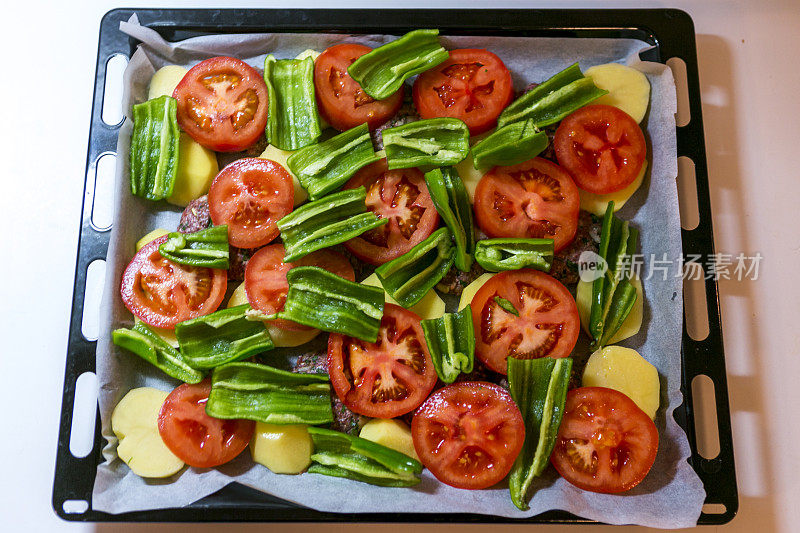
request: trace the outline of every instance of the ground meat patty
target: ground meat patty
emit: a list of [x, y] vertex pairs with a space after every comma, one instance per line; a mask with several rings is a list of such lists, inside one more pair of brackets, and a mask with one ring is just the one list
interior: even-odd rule
[[463, 272], [453, 266], [436, 286], [436, 289], [447, 294], [460, 295], [465, 287], [481, 275], [487, 272], [476, 262], [474, 262], [469, 272]]
[[602, 223], [601, 219], [581, 209], [579, 216], [578, 225], [575, 237], [571, 243], [557, 254], [554, 258], [550, 274], [566, 285], [572, 285], [577, 283], [579, 278], [578, 262], [581, 254], [586, 251], [598, 252], [599, 248], [600, 234]]
[[228, 279], [235, 281], [243, 281], [247, 263], [252, 256], [257, 250], [253, 249], [243, 249], [229, 246], [229, 258]]
[[192, 233], [210, 227], [212, 223], [210, 216], [208, 198], [206, 194], [189, 203], [182, 214], [177, 228], [180, 233]]
[[[350, 434], [357, 435], [369, 418], [355, 413], [348, 409], [335, 393], [331, 390], [331, 401], [334, 418], [331, 428], [335, 430]], [[291, 371], [299, 373], [328, 374], [327, 357], [327, 353], [322, 351], [312, 351], [299, 355], [292, 366]]]

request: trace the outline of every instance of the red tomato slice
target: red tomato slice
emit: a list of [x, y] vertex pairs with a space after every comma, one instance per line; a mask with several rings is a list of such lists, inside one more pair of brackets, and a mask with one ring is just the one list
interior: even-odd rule
[[584, 490], [605, 493], [616, 493], [626, 491], [634, 487], [644, 479], [654, 463], [657, 453], [659, 437], [655, 423], [627, 395], [612, 389], [597, 387], [583, 387], [568, 391], [564, 413], [554, 450], [550, 458], [557, 471], [570, 483]]
[[525, 437], [525, 429], [522, 416], [511, 396], [506, 390], [496, 385], [484, 382], [460, 382], [443, 388], [434, 393], [415, 414], [412, 423], [412, 435], [415, 449], [422, 463], [440, 481], [457, 488], [470, 489], [484, 489], [494, 485], [506, 477], [523, 445]]
[[385, 122], [395, 114], [403, 103], [403, 88], [383, 100], [376, 100], [366, 94], [358, 83], [350, 77], [346, 69], [359, 57], [371, 51], [369, 47], [358, 44], [339, 44], [326, 49], [315, 61], [314, 81], [316, 97], [320, 113], [325, 120], [340, 132], [367, 122], [370, 129], [374, 129]]
[[[577, 341], [580, 329], [579, 315], [575, 301], [567, 288], [550, 275], [532, 269], [522, 269], [497, 273], [480, 288], [472, 299], [471, 306], [476, 339], [476, 356], [491, 369], [501, 374], [507, 374], [507, 358], [529, 359], [545, 357], [559, 358], [569, 356]], [[503, 298], [512, 304], [519, 314], [519, 317], [506, 310], [496, 301], [496, 297]]]
[[121, 284], [121, 293], [122, 299], [128, 309], [145, 323], [152, 326], [171, 329], [179, 322], [212, 313], [217, 309], [224, 298], [227, 286], [227, 274], [226, 270], [195, 267], [175, 263], [162, 257], [157, 247], [169, 237], [165, 235], [147, 244], [136, 254], [123, 273]]
[[210, 468], [229, 462], [241, 453], [247, 446], [253, 434], [255, 426], [253, 421], [237, 419], [233, 420], [226, 420], [214, 418], [205, 413], [205, 407], [211, 388], [210, 378], [198, 384], [182, 384], [170, 393], [162, 406], [159, 415], [159, 432], [166, 446], [179, 458], [190, 466], [201, 468]]
[[338, 396], [351, 411], [370, 417], [381, 418], [393, 418], [407, 413], [417, 408], [426, 398], [437, 382], [437, 375], [431, 359], [417, 315], [399, 306], [386, 303], [377, 342], [373, 343], [333, 333], [329, 336], [328, 351], [328, 366], [332, 386]]
[[510, 73], [500, 58], [487, 50], [479, 49], [459, 49], [450, 51], [449, 59], [436, 67], [419, 75], [413, 86], [413, 99], [420, 116], [425, 119], [440, 117], [455, 117], [466, 123], [472, 135], [477, 135], [494, 127], [501, 112], [513, 99], [513, 85]]
[[623, 111], [613, 106], [596, 104], [581, 108], [566, 117], [558, 127], [554, 140], [554, 147], [558, 161], [573, 177], [577, 186], [584, 190], [597, 194], [606, 194], [622, 190], [633, 182], [640, 172], [646, 156], [646, 144], [644, 134], [636, 121]]
[[578, 190], [570, 177], [560, 166], [538, 157], [516, 165], [495, 167], [481, 178], [475, 191], [474, 204], [476, 220], [480, 228], [490, 237], [553, 238], [556, 253], [572, 241], [577, 230], [580, 202]]
[[[288, 292], [288, 283], [285, 275], [290, 269], [296, 266], [314, 266], [323, 268], [341, 277], [355, 282], [355, 274], [352, 266], [348, 260], [340, 254], [329, 250], [320, 250], [312, 253], [292, 263], [284, 263], [285, 250], [283, 244], [273, 244], [259, 249], [250, 259], [247, 263], [245, 271], [245, 288], [248, 300], [252, 307], [270, 315], [283, 310]], [[272, 324], [282, 329], [289, 330], [308, 330], [313, 328], [288, 320], [282, 319], [275, 319]]]
[[223, 152], [240, 151], [250, 146], [263, 134], [267, 122], [268, 104], [268, 90], [260, 73], [242, 61], [231, 57], [215, 57], [201, 62], [190, 69], [174, 89], [173, 96], [177, 101], [177, 117], [180, 127], [199, 143], [212, 150]]
[[343, 188], [348, 189], [365, 186], [367, 190], [366, 207], [380, 218], [387, 218], [390, 222], [343, 243], [348, 250], [362, 260], [374, 265], [380, 265], [398, 257], [427, 238], [438, 226], [439, 216], [433, 204], [422, 172], [415, 168], [388, 170], [385, 158], [362, 169], [351, 178]]
[[258, 158], [244, 158], [235, 161], [223, 168], [212, 182], [208, 195], [210, 215], [214, 225], [227, 225], [229, 243], [239, 248], [255, 248], [265, 245], [277, 237], [279, 232], [276, 222], [293, 210], [294, 187], [292, 177], [284, 167], [274, 161]]

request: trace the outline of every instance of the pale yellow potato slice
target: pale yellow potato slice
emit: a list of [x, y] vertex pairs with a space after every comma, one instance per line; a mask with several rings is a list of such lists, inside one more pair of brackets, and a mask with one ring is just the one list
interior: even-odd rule
[[136, 244], [136, 250], [137, 252], [146, 245], [156, 239], [160, 237], [169, 233], [170, 232], [162, 228], [157, 228], [148, 233], [141, 238]]
[[[307, 343], [319, 334], [321, 330], [315, 329], [296, 331], [285, 330], [275, 326], [269, 321], [263, 321], [266, 327], [275, 347], [295, 347]], [[248, 303], [245, 287], [245, 283], [241, 283], [233, 292], [230, 297], [227, 306], [229, 308]]]
[[655, 418], [660, 402], [660, 383], [657, 369], [640, 355], [636, 350], [619, 346], [608, 346], [593, 353], [588, 360], [582, 378], [582, 385], [588, 387], [604, 387], [613, 389], [623, 393], [633, 400], [649, 417]]
[[184, 463], [167, 448], [160, 436], [158, 428], [158, 414], [169, 393], [154, 388], [144, 387], [131, 390], [122, 398], [113, 411], [111, 421], [112, 429], [118, 439], [117, 454], [131, 469], [137, 475], [148, 478], [165, 478], [173, 475], [183, 468]]
[[311, 49], [307, 49], [297, 55], [295, 59], [302, 60], [306, 58], [307, 57], [311, 57], [315, 62], [321, 53], [315, 50]]
[[372, 419], [364, 425], [360, 432], [360, 437], [398, 451], [415, 459], [420, 460], [413, 445], [413, 438], [409, 427], [401, 421], [396, 419]]
[[475, 190], [482, 177], [490, 170], [489, 168], [479, 170], [474, 168], [473, 163], [473, 159], [471, 151], [466, 158], [454, 166], [465, 187], [469, 195], [470, 201], [474, 203]]
[[215, 153], [196, 142], [186, 132], [181, 132], [179, 139], [179, 155], [175, 182], [172, 193], [167, 199], [168, 203], [183, 207], [187, 206], [191, 201], [207, 193], [213, 180], [219, 172], [218, 162]]
[[282, 150], [272, 145], [268, 145], [264, 151], [259, 157], [273, 161], [281, 165], [292, 176], [294, 191], [294, 206], [304, 203], [308, 198], [307, 192], [301, 185], [297, 177], [292, 172], [288, 165], [288, 158], [295, 152]]
[[[419, 316], [422, 319], [433, 319], [443, 316], [445, 309], [445, 303], [433, 289], [432, 289], [416, 304], [408, 309]], [[360, 283], [379, 288], [383, 288], [376, 274], [374, 273]], [[385, 302], [397, 305], [401, 305], [385, 291]]]
[[606, 194], [595, 194], [578, 188], [581, 209], [601, 217], [605, 214], [609, 202], [614, 200], [614, 212], [619, 211], [638, 189], [643, 184], [647, 169], [647, 161], [645, 160], [639, 173], [633, 182], [625, 188], [617, 192]]
[[[632, 309], [619, 329], [609, 341], [609, 344], [615, 344], [636, 334], [641, 328], [643, 318], [644, 302], [643, 287], [640, 279], [634, 275], [630, 280], [636, 291], [637, 296]], [[576, 302], [582, 327], [587, 334], [589, 333], [589, 320], [591, 308], [591, 304], [592, 282], [588, 282], [579, 280], [576, 290]]]
[[601, 104], [614, 106], [624, 111], [632, 117], [636, 122], [641, 123], [648, 109], [650, 94], [650, 85], [645, 75], [634, 68], [617, 63], [609, 63], [591, 67], [585, 72], [586, 76], [591, 78], [596, 86], [609, 92], [591, 103], [596, 104]]
[[489, 279], [494, 276], [494, 273], [484, 273], [464, 288], [461, 295], [458, 308], [459, 311], [463, 309], [468, 305], [469, 305], [477, 292]]
[[311, 463], [311, 456], [314, 450], [313, 443], [306, 425], [302, 424], [279, 425], [257, 422], [250, 447], [253, 460], [275, 473], [282, 474], [298, 474], [304, 471]]
[[175, 65], [169, 65], [163, 67], [156, 71], [150, 81], [148, 89], [148, 99], [153, 99], [162, 96], [172, 96], [175, 88], [188, 71], [183, 67]]

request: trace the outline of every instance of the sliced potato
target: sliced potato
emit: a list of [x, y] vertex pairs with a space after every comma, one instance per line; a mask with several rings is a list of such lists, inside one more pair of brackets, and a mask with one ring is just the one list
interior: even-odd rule
[[272, 145], [268, 145], [264, 151], [259, 157], [273, 161], [279, 164], [286, 169], [288, 173], [292, 176], [294, 189], [294, 206], [304, 203], [308, 198], [307, 192], [301, 185], [297, 177], [292, 172], [287, 163], [288, 157], [294, 152], [282, 150]]
[[[307, 343], [319, 334], [321, 330], [315, 329], [296, 331], [285, 330], [275, 326], [269, 321], [264, 321], [266, 327], [275, 347], [295, 347]], [[230, 297], [227, 306], [229, 308], [248, 303], [245, 286], [242, 282], [233, 292]]]
[[372, 419], [364, 425], [360, 432], [360, 437], [382, 445], [400, 452], [418, 460], [419, 458], [414, 447], [412, 435], [408, 426], [400, 420], [394, 419]]
[[[175, 348], [179, 348], [179, 343], [175, 334], [174, 329], [161, 328], [149, 325], [145, 326], [155, 333], [171, 346]], [[138, 323], [142, 320], [135, 316], [134, 317], [134, 323]]]
[[657, 369], [647, 361], [635, 350], [619, 346], [608, 346], [593, 353], [588, 360], [582, 378], [582, 385], [592, 387], [604, 387], [614, 389], [628, 396], [651, 418], [655, 418], [660, 402], [660, 383]]
[[[419, 302], [408, 309], [422, 318], [420, 319], [431, 319], [443, 316], [445, 309], [445, 303], [438, 295], [432, 288]], [[360, 283], [370, 286], [382, 288], [380, 281], [375, 273], [373, 273]], [[387, 293], [385, 293], [385, 302], [400, 305]]]
[[470, 152], [466, 158], [459, 163], [455, 165], [456, 171], [464, 184], [469, 196], [471, 202], [474, 202], [475, 191], [480, 180], [489, 169], [485, 169], [479, 170], [474, 168], [472, 153]]
[[641, 72], [631, 67], [616, 63], [609, 63], [591, 67], [585, 73], [586, 77], [591, 77], [596, 86], [609, 92], [592, 103], [610, 105], [623, 110], [639, 123], [643, 120], [648, 108], [650, 96], [650, 86], [646, 76]]
[[[609, 341], [609, 344], [615, 344], [636, 334], [641, 328], [643, 317], [644, 304], [643, 287], [640, 279], [635, 275], [631, 279], [631, 283], [636, 290], [637, 297], [632, 309], [619, 329]], [[591, 301], [592, 283], [581, 280], [579, 280], [576, 290], [576, 302], [582, 327], [587, 334], [589, 333], [589, 319], [591, 308]]]
[[175, 88], [182, 79], [188, 70], [180, 66], [174, 65], [170, 65], [160, 68], [151, 78], [148, 90], [148, 99], [153, 99], [165, 95], [172, 96]]
[[148, 233], [136, 242], [136, 250], [137, 252], [146, 245], [156, 239], [160, 237], [169, 233], [170, 232], [162, 228], [157, 228]]
[[627, 187], [617, 192], [606, 194], [597, 194], [586, 191], [579, 188], [580, 208], [595, 215], [602, 217], [605, 213], [609, 202], [614, 200], [614, 212], [619, 211], [638, 189], [642, 185], [647, 169], [647, 162], [645, 159], [640, 172], [633, 182]]
[[154, 388], [144, 387], [131, 390], [122, 398], [113, 411], [111, 420], [112, 430], [118, 438], [117, 454], [131, 469], [137, 475], [148, 478], [163, 478], [171, 476], [181, 470], [184, 465], [183, 461], [173, 454], [161, 439], [158, 428], [158, 414], [169, 393]]
[[181, 132], [179, 139], [179, 152], [177, 173], [173, 190], [167, 200], [171, 204], [184, 207], [193, 200], [207, 193], [214, 178], [219, 171], [218, 163], [215, 153], [196, 142], [186, 132]]
[[311, 456], [314, 450], [313, 443], [306, 425], [300, 424], [280, 425], [257, 422], [250, 446], [252, 457], [254, 461], [265, 466], [273, 472], [280, 474], [298, 474], [305, 470], [311, 463]]
[[484, 273], [464, 288], [461, 294], [458, 309], [459, 311], [463, 309], [468, 305], [469, 305], [477, 292], [495, 273]]
[[307, 57], [311, 57], [315, 62], [321, 53], [313, 49], [307, 49], [297, 55], [295, 59], [300, 60], [304, 59]]

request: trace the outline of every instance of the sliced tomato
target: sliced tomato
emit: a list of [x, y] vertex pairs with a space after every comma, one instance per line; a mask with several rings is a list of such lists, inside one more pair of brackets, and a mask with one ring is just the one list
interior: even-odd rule
[[[488, 280], [475, 294], [471, 303], [474, 328], [476, 335], [476, 356], [491, 369], [502, 374], [507, 374], [507, 358], [530, 359], [545, 357], [559, 358], [569, 356], [577, 341], [580, 329], [578, 310], [574, 299], [566, 287], [550, 275], [530, 268], [498, 273]], [[519, 316], [507, 310], [496, 299], [501, 298], [513, 305]]]
[[225, 152], [244, 150], [251, 145], [263, 134], [267, 122], [268, 104], [268, 90], [261, 74], [241, 60], [230, 57], [214, 57], [201, 62], [190, 69], [174, 89], [173, 96], [177, 101], [177, 117], [180, 127], [196, 141], [211, 150]]
[[584, 490], [605, 493], [616, 493], [630, 490], [643, 480], [653, 465], [657, 454], [659, 438], [657, 428], [649, 416], [624, 394], [615, 390], [601, 387], [583, 387], [568, 391], [564, 413], [554, 449], [550, 459], [557, 471], [570, 483]]
[[329, 336], [328, 351], [328, 366], [332, 386], [337, 395], [351, 411], [370, 417], [381, 418], [393, 418], [410, 412], [418, 407], [426, 398], [437, 382], [437, 376], [421, 329], [419, 316], [399, 306], [386, 303], [377, 341], [373, 343], [333, 333]]
[[[271, 244], [260, 249], [248, 260], [245, 271], [245, 289], [248, 300], [252, 307], [269, 315], [283, 310], [288, 292], [287, 272], [296, 266], [314, 266], [322, 268], [351, 281], [355, 281], [355, 274], [352, 266], [348, 260], [340, 254], [329, 250], [320, 250], [312, 253], [292, 263], [284, 263], [285, 249], [282, 244]], [[285, 319], [275, 319], [272, 324], [282, 329], [299, 331], [313, 329], [307, 326]]]
[[511, 395], [504, 389], [494, 384], [483, 382], [460, 382], [443, 388], [431, 395], [415, 414], [412, 423], [412, 435], [415, 449], [422, 463], [440, 481], [457, 488], [468, 489], [482, 489], [490, 487], [501, 481], [509, 472], [524, 443], [525, 433], [523, 418]]
[[632, 183], [640, 172], [646, 156], [646, 144], [644, 134], [636, 121], [621, 109], [613, 106], [596, 104], [581, 108], [566, 117], [558, 127], [554, 140], [554, 147], [558, 161], [573, 177], [577, 186], [584, 190], [597, 194], [608, 194], [622, 190]]
[[395, 114], [403, 103], [403, 88], [383, 100], [376, 100], [366, 94], [358, 83], [349, 76], [347, 68], [359, 57], [371, 51], [370, 47], [358, 44], [339, 44], [328, 48], [316, 59], [314, 77], [315, 91], [320, 113], [325, 120], [340, 132], [362, 124], [366, 122], [371, 130], [385, 122]]
[[422, 172], [415, 168], [388, 170], [385, 158], [363, 168], [346, 183], [345, 189], [357, 188], [363, 186], [367, 189], [366, 204], [369, 211], [373, 212], [380, 218], [389, 219], [388, 223], [362, 234], [358, 237], [344, 243], [345, 247], [360, 259], [374, 265], [380, 265], [398, 257], [427, 238], [438, 226], [439, 216], [433, 204]]
[[516, 165], [494, 167], [481, 179], [475, 190], [474, 205], [476, 220], [481, 229], [490, 237], [553, 238], [556, 252], [568, 245], [575, 236], [580, 208], [580, 201], [578, 190], [569, 175], [560, 166], [538, 157]]
[[198, 384], [182, 384], [170, 393], [161, 408], [158, 422], [159, 432], [166, 446], [179, 458], [190, 466], [201, 468], [210, 468], [229, 462], [240, 454], [247, 446], [253, 434], [255, 426], [253, 421], [236, 419], [228, 420], [213, 418], [204, 411], [211, 389], [210, 378]]
[[169, 237], [165, 235], [150, 242], [138, 251], [123, 273], [120, 292], [124, 303], [131, 312], [147, 324], [156, 327], [172, 329], [178, 322], [212, 313], [218, 308], [224, 298], [227, 286], [227, 274], [225, 270], [189, 266], [176, 263], [162, 257], [157, 247]]
[[466, 123], [472, 135], [480, 134], [494, 127], [501, 112], [513, 99], [513, 85], [510, 73], [500, 58], [487, 50], [479, 49], [458, 49], [450, 51], [449, 59], [432, 69], [424, 72], [417, 77], [413, 87], [413, 99], [420, 116], [425, 119], [440, 117], [456, 117]]
[[229, 243], [239, 248], [255, 248], [265, 245], [277, 237], [279, 233], [277, 222], [292, 211], [294, 192], [293, 179], [286, 169], [274, 161], [258, 158], [244, 158], [235, 161], [224, 167], [214, 179], [209, 189], [208, 200], [211, 219], [214, 225], [227, 225]]

